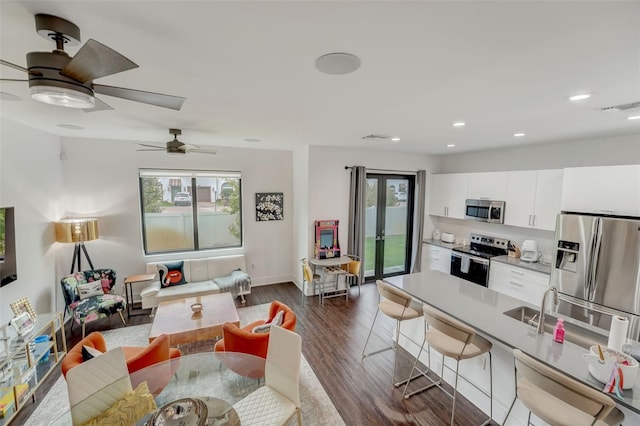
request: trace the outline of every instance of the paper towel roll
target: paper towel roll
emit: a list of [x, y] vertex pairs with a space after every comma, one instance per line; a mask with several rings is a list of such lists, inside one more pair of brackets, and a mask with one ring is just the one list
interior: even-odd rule
[[629, 322], [628, 318], [620, 316], [613, 316], [612, 318], [610, 332], [607, 347], [608, 347], [621, 352], [622, 350], [622, 346], [626, 341]]

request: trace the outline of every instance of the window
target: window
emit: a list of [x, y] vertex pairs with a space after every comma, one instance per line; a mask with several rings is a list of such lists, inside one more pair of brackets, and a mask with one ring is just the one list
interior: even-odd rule
[[240, 247], [242, 243], [241, 177], [239, 172], [156, 170], [143, 169], [139, 171], [140, 199], [142, 214], [143, 246], [146, 254], [217, 249], [223, 248]]

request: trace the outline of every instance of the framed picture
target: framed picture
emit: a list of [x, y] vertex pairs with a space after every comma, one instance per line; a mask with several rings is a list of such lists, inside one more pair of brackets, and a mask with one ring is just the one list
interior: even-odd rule
[[10, 304], [11, 308], [15, 317], [25, 312], [28, 313], [32, 320], [36, 320], [36, 314], [27, 297], [24, 297]]
[[30, 317], [29, 313], [25, 311], [14, 317], [10, 322], [11, 326], [15, 329], [16, 333], [21, 337], [31, 332], [35, 326], [34, 320]]
[[283, 220], [283, 193], [279, 192], [275, 193], [256, 193], [256, 221], [262, 221]]

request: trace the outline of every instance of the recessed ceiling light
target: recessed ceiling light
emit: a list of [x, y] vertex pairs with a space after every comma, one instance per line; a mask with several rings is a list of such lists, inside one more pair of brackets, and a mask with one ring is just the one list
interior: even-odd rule
[[629, 120], [636, 120], [640, 119], [640, 115], [633, 115], [626, 118]]
[[585, 100], [593, 96], [592, 95], [591, 93], [580, 93], [582, 94], [577, 94], [569, 97], [569, 100], [572, 101], [578, 101]]
[[315, 63], [317, 69], [324, 73], [334, 75], [341, 75], [350, 73], [355, 71], [360, 67], [361, 63], [360, 59], [353, 54], [338, 52], [323, 55], [318, 58]]
[[20, 101], [23, 99], [22, 98], [16, 95], [11, 94], [6, 92], [0, 92], [0, 100], [5, 101]]
[[68, 124], [58, 124], [57, 127], [74, 130], [83, 130], [84, 128], [84, 127], [76, 125]]
[[455, 144], [447, 144], [446, 147], [448, 148], [452, 148], [456, 146]]
[[516, 137], [524, 137], [526, 134], [522, 132], [517, 132], [519, 133], [514, 133], [513, 136]]
[[261, 140], [257, 138], [245, 138], [244, 141], [246, 142], [250, 142], [254, 143], [261, 142]]
[[390, 139], [392, 140], [390, 141], [395, 142], [399, 142], [401, 139], [398, 137], [394, 137]]
[[462, 121], [457, 121], [452, 124], [453, 127], [462, 127], [466, 125], [466, 123]]

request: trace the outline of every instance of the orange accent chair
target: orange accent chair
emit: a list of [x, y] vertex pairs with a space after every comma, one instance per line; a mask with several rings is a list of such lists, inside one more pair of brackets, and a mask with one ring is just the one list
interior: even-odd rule
[[[177, 362], [172, 362], [169, 374], [165, 377], [158, 377], [153, 380], [148, 380], [149, 389], [154, 395], [162, 391], [179, 366], [179, 359], [181, 356], [181, 351], [177, 349], [169, 347], [169, 336], [164, 334], [156, 338], [147, 347], [122, 347], [124, 352], [129, 374], [133, 373], [146, 367], [159, 363], [171, 360]], [[103, 335], [99, 332], [92, 332], [73, 347], [66, 355], [61, 364], [62, 375], [65, 376], [69, 370], [83, 362], [82, 347], [87, 346], [94, 348], [102, 353], [108, 351]], [[132, 383], [135, 389], [137, 384]]]
[[284, 311], [283, 321], [281, 327], [295, 332], [297, 318], [293, 310], [283, 303], [278, 301], [274, 301], [270, 304], [268, 319], [255, 321], [241, 328], [232, 323], [225, 323], [223, 327], [223, 338], [216, 343], [214, 350], [218, 352], [222, 351], [246, 353], [258, 356], [266, 359], [268, 345], [270, 333], [253, 333], [252, 329], [260, 325], [270, 323], [279, 311]]

